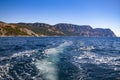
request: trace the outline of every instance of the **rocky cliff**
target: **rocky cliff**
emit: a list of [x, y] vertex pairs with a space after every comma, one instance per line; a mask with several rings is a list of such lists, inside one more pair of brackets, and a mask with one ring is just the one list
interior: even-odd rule
[[73, 35], [77, 36], [75, 35], [80, 36], [84, 36], [91, 37], [89, 36], [100, 37], [113, 37], [117, 36], [113, 33], [114, 32], [109, 29], [95, 28], [94, 30], [91, 26], [87, 25], [76, 25], [72, 24], [60, 23], [61, 24], [56, 24], [55, 27], [60, 30], [64, 32], [62, 33], [65, 33], [67, 35], [71, 35], [75, 36]]

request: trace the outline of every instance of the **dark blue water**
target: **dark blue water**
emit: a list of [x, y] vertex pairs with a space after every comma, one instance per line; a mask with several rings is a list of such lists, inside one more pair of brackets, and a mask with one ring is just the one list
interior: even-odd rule
[[90, 38], [84, 37], [1, 37], [0, 40], [0, 80], [120, 80], [120, 38], [100, 38], [88, 37]]

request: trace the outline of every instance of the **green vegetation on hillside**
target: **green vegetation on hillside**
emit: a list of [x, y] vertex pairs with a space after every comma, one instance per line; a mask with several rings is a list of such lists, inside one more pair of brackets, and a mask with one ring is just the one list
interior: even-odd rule
[[11, 28], [11, 26], [7, 26], [3, 28], [5, 29], [3, 30], [6, 30], [6, 34], [4, 35], [28, 35], [28, 34], [22, 31], [21, 31], [19, 27]]

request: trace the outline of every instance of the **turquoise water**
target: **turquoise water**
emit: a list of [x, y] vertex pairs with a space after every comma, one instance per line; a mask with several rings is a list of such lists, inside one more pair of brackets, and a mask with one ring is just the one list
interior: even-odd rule
[[83, 37], [0, 37], [0, 80], [120, 80], [120, 38], [107, 38]]

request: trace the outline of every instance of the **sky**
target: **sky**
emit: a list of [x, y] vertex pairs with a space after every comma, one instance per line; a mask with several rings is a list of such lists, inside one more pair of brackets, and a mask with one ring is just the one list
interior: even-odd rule
[[0, 21], [6, 22], [9, 23], [25, 22], [29, 23], [40, 22], [47, 23], [53, 25], [59, 23], [70, 23], [80, 25], [89, 25], [94, 28], [110, 28], [116, 35], [120, 37], [120, 0], [0, 0]]

